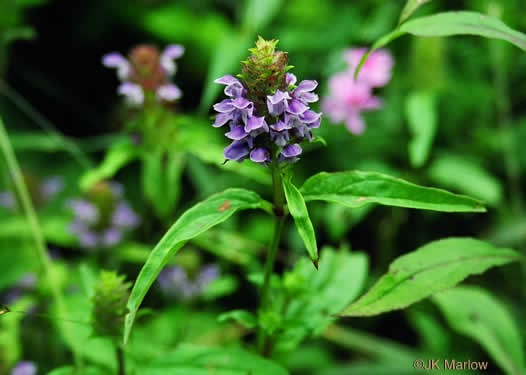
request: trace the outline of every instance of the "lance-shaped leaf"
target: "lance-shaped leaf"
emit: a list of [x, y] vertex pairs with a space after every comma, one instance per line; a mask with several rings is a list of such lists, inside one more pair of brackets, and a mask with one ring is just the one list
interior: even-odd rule
[[470, 238], [450, 238], [429, 243], [413, 252], [398, 258], [390, 265], [389, 270], [369, 291], [356, 302], [344, 310], [340, 315], [349, 316], [371, 316], [398, 309], [404, 308], [436, 293], [452, 287], [471, 275], [476, 274], [481, 274], [491, 267], [504, 265], [521, 259], [521, 255], [512, 249], [497, 248], [488, 243]]
[[499, 366], [509, 375], [518, 375], [526, 373], [523, 346], [519, 328], [514, 321], [512, 316], [501, 302], [484, 290], [476, 287], [460, 287], [434, 295], [432, 301], [436, 303], [445, 316], [450, 325], [454, 330], [479, 342], [488, 352]]
[[176, 375], [277, 375], [286, 375], [289, 373], [283, 367], [267, 359], [262, 358], [254, 354], [240, 349], [219, 347], [209, 348], [185, 344], [179, 346], [174, 352], [164, 358], [150, 362], [140, 369], [140, 374], [145, 375], [163, 375], [167, 374]]
[[370, 203], [376, 203], [384, 205], [447, 212], [486, 212], [481, 202], [466, 196], [456, 195], [441, 189], [423, 187], [397, 178], [375, 172], [349, 171], [350, 172], [330, 173], [323, 172], [313, 176], [306, 181], [301, 189], [305, 201], [321, 200], [340, 204], [353, 208], [360, 207]]
[[120, 169], [140, 155], [140, 149], [129, 140], [125, 140], [115, 145], [108, 151], [104, 159], [100, 165], [94, 169], [90, 170], [83, 175], [80, 180], [80, 186], [82, 190], [87, 191], [95, 184], [101, 180], [113, 177]]
[[472, 35], [507, 41], [521, 49], [526, 51], [526, 35], [511, 28], [497, 18], [479, 13], [467, 11], [453, 11], [440, 13], [430, 16], [417, 18], [404, 23], [388, 34], [379, 39], [372, 47], [370, 51], [364, 56], [355, 72], [355, 77], [357, 77], [360, 70], [367, 58], [371, 52], [388, 44], [399, 37], [408, 34], [424, 37], [439, 37], [459, 35]]
[[412, 14], [417, 11], [420, 7], [426, 3], [427, 3], [433, 0], [408, 0], [404, 8], [401, 13], [399, 21], [399, 24], [401, 24], [411, 17]]
[[314, 229], [303, 197], [299, 190], [293, 185], [289, 178], [283, 178], [283, 186], [288, 208], [294, 220], [299, 233], [304, 243], [308, 253], [316, 268], [318, 268], [318, 251]]
[[173, 225], [154, 248], [140, 272], [132, 290], [127, 306], [129, 310], [125, 323], [124, 344], [128, 341], [138, 308], [147, 292], [168, 260], [183, 246], [185, 242], [195, 237], [216, 225], [226, 220], [238, 210], [253, 209], [262, 209], [272, 214], [272, 205], [261, 198], [258, 194], [248, 190], [233, 188], [214, 195], [202, 202], [197, 204], [185, 212]]

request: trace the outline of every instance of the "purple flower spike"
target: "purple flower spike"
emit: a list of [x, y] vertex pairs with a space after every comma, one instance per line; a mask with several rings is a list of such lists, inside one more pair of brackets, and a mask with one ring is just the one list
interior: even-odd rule
[[118, 89], [118, 93], [125, 96], [128, 103], [132, 105], [139, 106], [143, 104], [144, 100], [144, 94], [143, 90], [141, 86], [130, 82], [126, 82], [121, 84]]
[[285, 146], [280, 155], [280, 159], [284, 160], [282, 161], [294, 162], [296, 161], [298, 156], [302, 153], [302, 148], [297, 144], [291, 144], [289, 145]]
[[253, 53], [242, 64], [242, 73], [239, 79], [231, 75], [224, 75], [213, 82], [226, 86], [224, 92], [229, 98], [214, 105], [214, 109], [218, 112], [213, 127], [221, 127], [228, 123], [230, 130], [225, 133], [227, 138], [235, 141], [225, 148], [224, 155], [226, 159], [240, 162], [248, 158], [255, 163], [264, 164], [281, 161], [292, 162], [296, 161], [302, 150], [299, 144], [305, 140], [312, 141], [312, 130], [321, 126], [321, 113], [314, 112], [309, 105], [319, 100], [314, 91], [319, 84], [313, 80], [303, 80], [296, 86], [297, 79], [295, 75], [287, 72], [292, 67], [287, 64], [286, 52], [276, 50], [277, 41], [266, 41], [260, 37], [256, 43], [256, 48], [249, 50]]
[[124, 81], [124, 80], [128, 79], [131, 72], [131, 67], [127, 59], [117, 52], [113, 52], [103, 56], [102, 63], [105, 67], [112, 68], [117, 68], [117, 74], [120, 80]]
[[270, 115], [275, 116], [280, 116], [287, 108], [288, 104], [287, 100], [291, 98], [288, 92], [284, 92], [277, 90], [275, 94], [271, 96], [267, 96], [267, 105]]
[[184, 53], [184, 47], [180, 45], [169, 45], [162, 54], [160, 58], [160, 63], [163, 68], [168, 75], [171, 76], [176, 73], [177, 65], [173, 60], [180, 58]]
[[160, 86], [157, 90], [157, 97], [159, 101], [165, 101], [169, 102], [174, 101], [182, 97], [182, 93], [181, 91], [176, 85], [172, 84], [167, 84]]
[[17, 363], [17, 364], [12, 370], [10, 374], [11, 375], [36, 375], [37, 371], [37, 367], [36, 366], [33, 362], [25, 361], [21, 361]]
[[235, 141], [224, 150], [224, 156], [226, 159], [241, 162], [246, 158], [250, 151], [249, 146], [246, 142], [242, 141]]
[[258, 163], [264, 163], [268, 161], [270, 161], [270, 154], [268, 150], [264, 148], [260, 147], [255, 149], [251, 151], [250, 155], [250, 159], [255, 162]]

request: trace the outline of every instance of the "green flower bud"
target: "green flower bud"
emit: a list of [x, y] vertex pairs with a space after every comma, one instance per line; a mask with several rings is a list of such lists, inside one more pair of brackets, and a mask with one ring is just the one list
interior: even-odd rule
[[99, 336], [121, 337], [125, 316], [127, 312], [126, 306], [130, 291], [131, 283], [125, 283], [125, 276], [119, 276], [116, 272], [102, 271], [99, 277], [95, 290], [95, 294], [93, 298], [94, 305], [93, 310], [93, 320], [95, 332]]
[[285, 73], [293, 67], [287, 65], [288, 57], [286, 52], [276, 51], [276, 47], [279, 41], [275, 40], [266, 41], [260, 36], [256, 43], [256, 47], [248, 50], [253, 54], [247, 58], [247, 60], [242, 62], [242, 73], [239, 77], [247, 88], [247, 98], [254, 103], [256, 107], [265, 108], [266, 104], [261, 99], [273, 94], [279, 89], [285, 91], [287, 88], [286, 78]]

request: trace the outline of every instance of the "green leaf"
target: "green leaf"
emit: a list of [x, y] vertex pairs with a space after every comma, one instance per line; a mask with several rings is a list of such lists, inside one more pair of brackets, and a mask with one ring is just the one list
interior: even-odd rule
[[406, 115], [409, 129], [413, 137], [409, 144], [409, 155], [412, 166], [417, 168], [423, 166], [428, 158], [436, 131], [437, 121], [436, 97], [430, 92], [422, 92], [413, 92], [407, 99], [406, 104]]
[[399, 24], [401, 24], [411, 17], [411, 15], [415, 12], [423, 5], [433, 0], [408, 0], [404, 8], [401, 13], [399, 21]]
[[162, 152], [152, 152], [143, 156], [143, 173], [142, 180], [144, 192], [147, 198], [151, 201], [156, 212], [161, 217], [166, 217], [172, 213], [175, 209], [180, 196], [181, 184], [181, 177], [185, 163], [185, 159], [184, 154], [175, 152], [167, 154]]
[[334, 320], [334, 316], [358, 297], [365, 285], [368, 271], [368, 259], [365, 253], [352, 253], [344, 248], [338, 251], [331, 248], [323, 248], [321, 252], [319, 270], [315, 270], [307, 259], [303, 258], [297, 263], [292, 271], [285, 274], [283, 283], [287, 290], [290, 301], [287, 305], [283, 315], [285, 329], [278, 337], [277, 347], [282, 350], [290, 351], [295, 348], [307, 337], [311, 335], [317, 336], [323, 334], [330, 323]]
[[268, 0], [264, 1], [256, 0], [245, 0], [245, 4], [243, 18], [243, 29], [249, 30], [252, 32], [258, 32], [266, 27], [283, 5], [283, 0]]
[[218, 317], [218, 321], [223, 322], [229, 321], [231, 320], [236, 322], [248, 329], [254, 329], [257, 325], [257, 318], [251, 313], [245, 310], [234, 310], [222, 314]]
[[486, 212], [481, 202], [469, 197], [454, 194], [441, 189], [423, 187], [397, 178], [374, 172], [351, 171], [347, 172], [332, 173], [322, 172], [313, 176], [306, 181], [300, 190], [306, 202], [319, 200], [337, 203], [353, 208], [359, 207], [372, 203], [376, 203], [384, 205], [437, 211], [448, 212]]
[[83, 367], [82, 370], [76, 369], [74, 367], [68, 366], [67, 367], [63, 367], [55, 369], [50, 372], [47, 373], [47, 375], [107, 375], [107, 370], [97, 369], [99, 368], [93, 367]]
[[128, 341], [138, 308], [147, 292], [168, 260], [183, 246], [185, 242], [195, 237], [216, 225], [226, 220], [238, 210], [253, 209], [262, 209], [272, 214], [272, 205], [260, 198], [258, 194], [248, 190], [232, 188], [212, 196], [202, 202], [197, 204], [185, 212], [173, 225], [154, 248], [140, 272], [132, 290], [127, 306], [129, 310], [125, 321], [124, 343]]
[[369, 52], [364, 55], [355, 73], [356, 78], [361, 68], [370, 54], [375, 50], [383, 47], [399, 37], [408, 34], [424, 37], [439, 37], [459, 35], [473, 35], [506, 41], [525, 51], [526, 51], [526, 35], [509, 27], [497, 18], [475, 12], [465, 11], [454, 11], [440, 13], [430, 16], [418, 18], [407, 22], [403, 24], [390, 33], [384, 36], [374, 43]]
[[519, 375], [525, 373], [525, 361], [522, 341], [519, 328], [511, 315], [500, 301], [481, 288], [465, 286], [452, 289], [433, 296], [432, 301], [436, 303], [445, 316], [450, 325], [454, 330], [479, 342], [488, 352], [499, 366], [509, 375]]
[[82, 190], [86, 191], [99, 181], [113, 177], [120, 169], [131, 161], [138, 157], [140, 153], [138, 147], [131, 142], [131, 140], [127, 140], [120, 143], [116, 144], [110, 149], [108, 151], [102, 163], [94, 169], [90, 170], [83, 175], [80, 180], [80, 186]]
[[449, 154], [440, 154], [431, 164], [428, 170], [429, 177], [436, 183], [440, 184], [445, 187], [457, 190], [463, 193], [468, 194], [483, 200], [491, 205], [496, 205], [501, 202], [503, 195], [503, 189], [500, 180], [489, 173], [481, 166], [480, 162], [461, 155]]
[[356, 302], [344, 310], [340, 315], [347, 316], [371, 316], [394, 310], [401, 309], [443, 290], [447, 289], [459, 283], [469, 276], [475, 274], [481, 274], [491, 267], [504, 265], [521, 259], [521, 255], [514, 250], [502, 248], [496, 248], [489, 243], [469, 238], [450, 238], [429, 243], [413, 252], [398, 258], [390, 265], [389, 270], [369, 291]]
[[294, 219], [298, 231], [304, 243], [308, 253], [316, 268], [318, 268], [318, 252], [314, 230], [304, 199], [299, 191], [292, 183], [289, 177], [283, 178], [283, 186], [289, 211]]
[[201, 347], [184, 344], [178, 347], [178, 349], [165, 358], [150, 363], [138, 372], [142, 375], [212, 375], [286, 375], [289, 373], [285, 369], [271, 361], [245, 351], [240, 349], [216, 347], [212, 348]]

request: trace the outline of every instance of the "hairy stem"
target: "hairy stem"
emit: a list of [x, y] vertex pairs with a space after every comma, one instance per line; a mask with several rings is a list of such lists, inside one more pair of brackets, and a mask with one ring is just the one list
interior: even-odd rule
[[[267, 256], [264, 272], [264, 277], [261, 295], [261, 302], [260, 311], [263, 311], [269, 307], [270, 301], [271, 277], [273, 273], [274, 265], [286, 216], [285, 213], [285, 197], [282, 184], [282, 179], [277, 160], [275, 157], [271, 167], [273, 183], [274, 201], [274, 211], [275, 219], [273, 237]], [[270, 355], [271, 349], [268, 345], [268, 341], [265, 333], [260, 326], [258, 336], [258, 348], [261, 353], [266, 356]]]
[[125, 365], [124, 351], [120, 345], [117, 345], [116, 348], [116, 353], [118, 365], [118, 375], [124, 375], [126, 374]]

